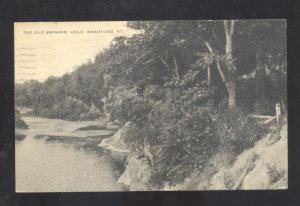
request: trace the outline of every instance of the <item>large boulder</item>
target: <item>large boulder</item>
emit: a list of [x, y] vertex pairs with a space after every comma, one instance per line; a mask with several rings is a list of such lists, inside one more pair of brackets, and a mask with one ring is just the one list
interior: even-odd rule
[[287, 125], [284, 125], [280, 131], [280, 139], [276, 142], [269, 145], [265, 146], [265, 148], [261, 148], [259, 157], [256, 162], [254, 169], [247, 174], [244, 179], [242, 187], [244, 189], [287, 189], [288, 160], [287, 145]]
[[128, 157], [126, 168], [124, 172], [121, 176], [118, 181], [118, 183], [124, 184], [129, 186], [130, 191], [147, 191], [151, 190], [151, 188], [149, 184], [151, 176], [151, 168], [148, 161], [145, 157], [139, 157], [138, 155], [134, 154], [129, 156]]
[[254, 190], [261, 189], [287, 189], [288, 185], [287, 179], [288, 169], [287, 136], [287, 125], [285, 124], [276, 131], [271, 132], [264, 138], [256, 143], [254, 147], [245, 151], [238, 155], [234, 163], [228, 168], [222, 168], [215, 174], [211, 177], [209, 189], [215, 190], [234, 189]]

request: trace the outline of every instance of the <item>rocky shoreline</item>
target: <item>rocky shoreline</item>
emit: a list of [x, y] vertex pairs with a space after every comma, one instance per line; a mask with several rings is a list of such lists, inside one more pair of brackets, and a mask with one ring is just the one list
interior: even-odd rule
[[131, 123], [129, 122], [127, 123], [115, 133], [114, 134], [114, 135], [109, 138], [103, 139], [101, 143], [98, 146], [114, 151], [124, 153], [130, 153], [130, 150], [126, 145], [124, 141], [123, 134], [126, 133], [127, 128], [129, 127]]
[[[167, 191], [192, 190], [232, 190], [241, 189], [245, 190], [254, 189], [284, 189], [288, 188], [287, 181], [287, 121], [285, 117], [280, 124], [270, 126], [270, 131], [261, 140], [257, 141], [253, 147], [244, 151], [236, 157], [232, 163], [224, 163], [222, 154], [217, 153], [208, 160], [208, 163], [202, 171], [195, 171], [182, 182], [175, 185], [171, 185], [166, 182], [159, 188], [154, 187], [151, 183], [152, 169], [148, 159], [144, 156], [140, 156], [132, 152], [126, 144], [126, 136], [128, 129], [132, 126], [132, 122], [127, 122], [122, 128], [117, 124], [109, 122], [96, 127], [94, 122], [87, 122], [85, 126], [80, 128], [73, 126], [68, 130], [76, 132], [77, 136], [61, 136], [59, 132], [53, 133], [56, 135], [42, 134], [38, 135], [34, 138], [47, 138], [44, 140], [51, 141], [68, 142], [73, 141], [78, 142], [85, 142], [86, 146], [95, 150], [100, 147], [104, 148], [110, 151], [114, 159], [118, 160], [118, 169], [117, 182], [130, 191], [144, 191], [163, 190]], [[104, 129], [109, 130], [108, 134], [104, 132], [101, 136], [95, 136], [98, 130]], [[83, 132], [92, 134], [87, 137], [78, 134]], [[89, 132], [90, 128], [94, 132]], [[60, 120], [56, 120], [60, 124]]]
[[124, 135], [130, 123], [121, 128], [111, 137], [103, 140], [99, 146], [118, 152], [124, 152], [127, 156], [124, 167], [125, 169], [118, 179], [118, 183], [126, 185], [130, 191], [138, 191], [169, 190], [173, 191], [184, 190], [233, 190], [240, 189], [244, 190], [255, 189], [287, 189], [287, 124], [285, 119], [281, 125], [272, 127], [269, 133], [260, 140], [256, 142], [255, 146], [246, 150], [237, 156], [233, 162], [229, 164], [220, 163], [215, 163], [215, 160], [219, 158], [217, 154], [211, 158], [210, 163], [203, 171], [195, 171], [181, 183], [171, 186], [167, 183], [161, 188], [155, 188], [150, 184], [151, 174], [151, 167], [147, 159], [130, 152], [124, 141]]
[[119, 128], [117, 132], [112, 136], [108, 138], [102, 140], [102, 141], [98, 146], [108, 149], [114, 152], [121, 153], [126, 156], [126, 160], [124, 166], [124, 171], [118, 179], [118, 183], [126, 186], [131, 191], [151, 191], [152, 189], [149, 183], [151, 175], [151, 168], [148, 161], [145, 157], [140, 157], [132, 152], [131, 154], [130, 148], [128, 148], [125, 142], [124, 136], [131, 125], [131, 122], [127, 122], [123, 127]]

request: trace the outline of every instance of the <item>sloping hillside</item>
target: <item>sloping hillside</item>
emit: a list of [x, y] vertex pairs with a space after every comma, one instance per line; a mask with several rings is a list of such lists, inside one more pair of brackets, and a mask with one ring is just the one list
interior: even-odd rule
[[255, 146], [245, 151], [238, 155], [232, 164], [225, 164], [218, 163], [211, 167], [206, 168], [202, 173], [194, 173], [191, 177], [186, 178], [185, 182], [173, 187], [167, 186], [163, 189], [168, 190], [224, 190], [232, 189], [230, 190], [240, 189], [244, 190], [267, 189], [288, 189], [288, 169], [287, 120], [285, 116], [279, 124], [275, 123], [270, 126], [270, 132], [260, 140], [256, 142]]
[[241, 153], [230, 168], [223, 168], [212, 177], [210, 189], [286, 189], [288, 186], [287, 181], [288, 175], [288, 163], [287, 140], [287, 124], [285, 119], [283, 124], [276, 126], [272, 126], [271, 131], [252, 148]]

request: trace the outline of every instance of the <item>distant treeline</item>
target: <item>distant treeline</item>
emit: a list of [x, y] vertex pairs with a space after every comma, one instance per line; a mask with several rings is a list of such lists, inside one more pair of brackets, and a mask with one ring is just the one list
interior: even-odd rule
[[[70, 74], [66, 74], [61, 77], [50, 77], [45, 81], [41, 83], [41, 82], [34, 80], [27, 81], [22, 84], [15, 84], [15, 100], [17, 106], [33, 108], [33, 114], [50, 118], [55, 118], [73, 120], [77, 120], [91, 117], [92, 118], [100, 115], [100, 108], [102, 108], [103, 104], [101, 100], [104, 96], [102, 92], [102, 88], [103, 84], [101, 71], [96, 69], [93, 63], [89, 62], [78, 67], [78, 69]], [[89, 113], [93, 111], [93, 115]], [[92, 109], [97, 108], [99, 109]]]
[[[220, 148], [226, 148], [235, 154], [252, 145], [254, 141], [262, 135], [262, 129], [253, 122], [246, 120], [245, 109], [267, 110], [276, 105], [269, 104], [268, 94], [272, 93], [275, 100], [285, 99], [286, 89], [282, 83], [276, 87], [269, 87], [286, 81], [286, 22], [279, 20], [239, 20], [237, 21], [150, 21], [128, 22], [128, 27], [140, 31], [131, 37], [118, 37], [113, 40], [110, 47], [99, 53], [94, 60], [79, 66], [74, 72], [58, 77], [49, 77], [45, 82], [29, 81], [15, 87], [16, 104], [22, 106], [33, 108], [35, 114], [48, 117], [76, 120], [89, 112], [92, 104], [112, 120], [119, 120], [122, 124], [130, 120], [133, 125], [127, 135], [129, 139], [128, 143], [134, 152], [146, 157], [151, 153], [154, 161], [150, 160], [153, 170], [153, 184], [161, 184], [165, 181], [173, 183], [181, 181], [195, 169], [201, 169], [210, 156]], [[239, 80], [241, 76], [253, 72], [255, 75], [245, 79]], [[243, 82], [248, 81], [250, 86], [245, 86]], [[275, 92], [270, 90], [277, 88]]]

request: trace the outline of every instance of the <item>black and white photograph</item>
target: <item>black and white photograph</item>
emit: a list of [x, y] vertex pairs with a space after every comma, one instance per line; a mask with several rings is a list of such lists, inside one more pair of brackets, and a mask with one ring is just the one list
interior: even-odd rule
[[288, 190], [288, 168], [287, 35], [287, 21], [283, 19], [225, 19], [221, 20], [166, 20], [144, 21], [14, 22], [14, 62], [15, 140], [15, 188], [17, 193], [62, 192], [110, 192], [133, 191], [194, 191], [239, 190]]

